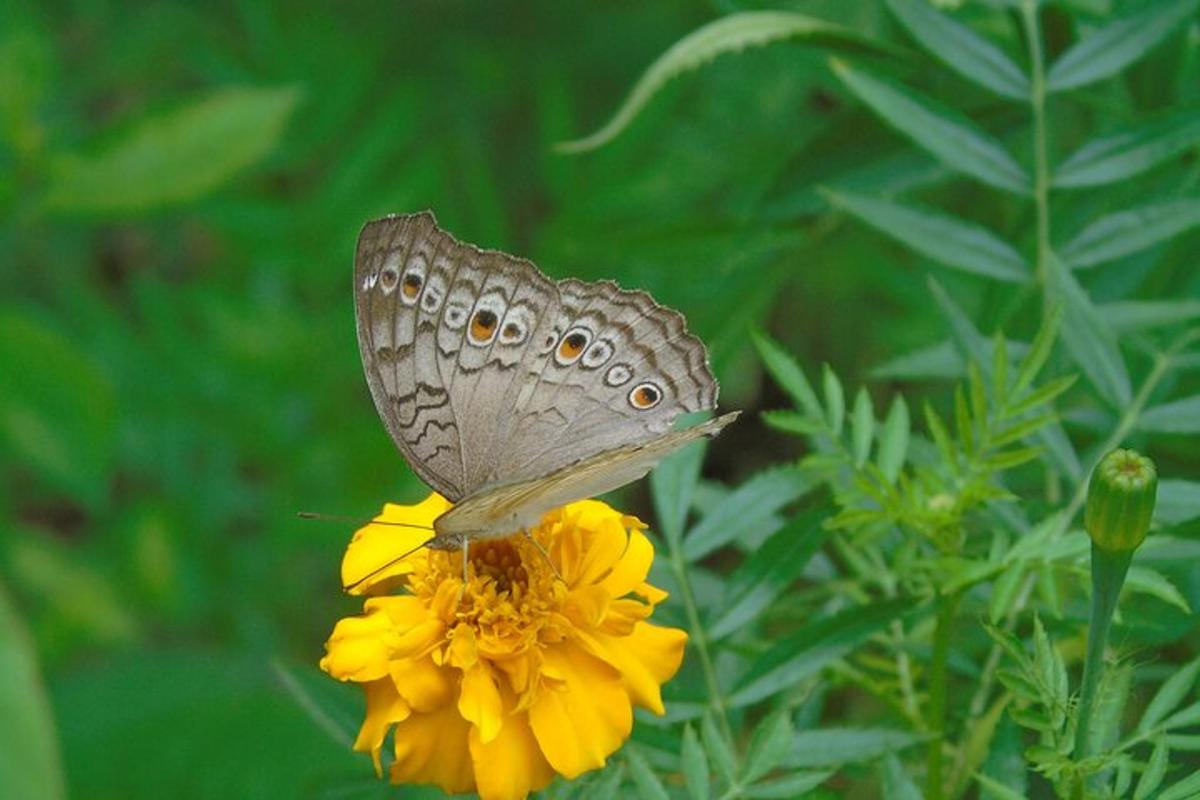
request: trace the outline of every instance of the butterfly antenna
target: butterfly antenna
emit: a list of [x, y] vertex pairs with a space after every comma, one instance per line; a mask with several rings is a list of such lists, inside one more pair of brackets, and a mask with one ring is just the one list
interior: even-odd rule
[[344, 592], [350, 592], [366, 581], [370, 579], [391, 567], [418, 551], [426, 547], [428, 543], [428, 541], [417, 546], [386, 562], [382, 565], [371, 571], [354, 582], [343, 587]]
[[296, 514], [301, 519], [366, 525], [370, 524], [426, 530], [434, 530], [433, 526], [428, 526], [379, 520], [371, 518], [361, 518], [348, 516], [324, 514], [316, 512], [301, 511]]

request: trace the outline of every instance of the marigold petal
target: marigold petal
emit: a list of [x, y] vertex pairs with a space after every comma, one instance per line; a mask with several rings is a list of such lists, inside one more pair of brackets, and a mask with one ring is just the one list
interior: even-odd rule
[[421, 658], [411, 659], [407, 658], [390, 661], [389, 672], [397, 690], [406, 702], [415, 710], [421, 712], [430, 712], [449, 702], [452, 697], [454, 686], [450, 672], [437, 666], [429, 655]]
[[410, 707], [398, 693], [392, 680], [382, 679], [363, 684], [367, 707], [365, 718], [353, 747], [357, 752], [370, 752], [377, 775], [382, 775], [380, 752], [387, 730], [392, 724], [406, 719], [411, 713]]
[[339, 620], [326, 643], [327, 655], [320, 660], [320, 668], [339, 680], [363, 682], [377, 680], [387, 675], [387, 665], [395, 638], [390, 620], [383, 613], [369, 613], [362, 616], [349, 617]]
[[568, 778], [573, 778], [586, 771], [600, 767], [628, 736], [632, 726], [632, 710], [628, 694], [618, 674], [604, 661], [588, 653], [579, 645], [571, 641], [545, 650], [544, 674], [559, 678], [558, 682], [544, 682], [529, 710], [530, 723], [543, 754], [556, 771]]
[[589, 629], [598, 626], [608, 613], [611, 596], [603, 587], [595, 585], [586, 585], [571, 591], [562, 612], [575, 626]]
[[391, 765], [390, 776], [393, 783], [435, 784], [450, 793], [463, 793], [475, 789], [473, 765], [467, 741], [470, 725], [459, 713], [454, 704], [448, 704], [431, 713], [414, 713], [395, 726], [394, 735], [396, 761]]
[[629, 540], [619, 514], [610, 510], [608, 514], [602, 515], [589, 509], [581, 513], [575, 524], [587, 534], [582, 544], [582, 551], [568, 582], [572, 587], [584, 586], [597, 583], [610, 573], [626, 549]]
[[[432, 521], [452, 505], [444, 498], [434, 492], [419, 504], [408, 506], [387, 503], [374, 521], [357, 530], [342, 560], [341, 574], [343, 585], [349, 587], [352, 594], [367, 594], [393, 589], [399, 578], [412, 572], [413, 564], [409, 558], [395, 561], [433, 536]], [[382, 521], [390, 524], [375, 524]], [[423, 550], [416, 553], [424, 556]]]
[[478, 663], [463, 673], [461, 692], [458, 702], [459, 713], [474, 726], [479, 735], [480, 741], [486, 744], [492, 742], [500, 732], [502, 710], [501, 697], [490, 668], [485, 663]]
[[541, 751], [526, 714], [509, 714], [503, 718], [503, 725], [498, 735], [489, 742], [484, 742], [478, 730], [472, 730], [469, 739], [469, 746], [474, 764], [477, 787], [481, 800], [522, 800], [531, 792], [545, 788], [553, 779], [555, 772]]
[[647, 577], [654, 555], [654, 547], [648, 538], [638, 530], [630, 530], [628, 537], [628, 543], [619, 559], [613, 566], [611, 571], [598, 583], [614, 597], [622, 597], [640, 587]]
[[603, 659], [619, 671], [633, 701], [638, 705], [660, 715], [665, 713], [661, 698], [660, 686], [675, 675], [681, 664], [688, 636], [683, 630], [638, 622], [628, 636], [614, 636], [600, 631], [592, 635], [580, 633], [580, 640], [591, 653]]

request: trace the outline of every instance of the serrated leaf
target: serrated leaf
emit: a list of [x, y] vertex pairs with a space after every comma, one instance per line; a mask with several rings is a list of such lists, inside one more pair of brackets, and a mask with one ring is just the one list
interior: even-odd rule
[[926, 741], [927, 737], [907, 731], [887, 728], [822, 728], [802, 731], [795, 735], [792, 748], [792, 757], [787, 761], [790, 766], [800, 768], [825, 767], [868, 762], [890, 753], [898, 752]]
[[781, 707], [770, 714], [757, 726], [747, 749], [742, 780], [743, 784], [752, 784], [776, 768], [785, 759], [793, 744], [794, 732], [788, 707]]
[[1150, 6], [1139, 13], [1110, 23], [1068, 49], [1051, 66], [1047, 74], [1047, 89], [1052, 92], [1076, 88], [1112, 76], [1143, 56], [1196, 10], [1200, 0], [1168, 0]]
[[783, 390], [792, 397], [797, 407], [813, 418], [823, 418], [823, 411], [816, 395], [796, 360], [778, 343], [761, 332], [752, 330], [751, 339], [767, 370]]
[[851, 423], [852, 449], [855, 466], [861, 468], [866, 462], [869, 457], [873, 442], [875, 422], [874, 411], [870, 396], [864, 386], [857, 392], [852, 412]]
[[751, 11], [731, 14], [702, 26], [674, 44], [651, 64], [641, 76], [611, 118], [600, 128], [586, 137], [557, 144], [558, 152], [577, 153], [597, 149], [615, 138], [629, 125], [656, 94], [673, 78], [696, 69], [721, 55], [793, 38], [803, 38], [826, 42], [862, 45], [868, 42], [866, 38], [849, 29], [797, 13], [778, 11]]
[[768, 651], [757, 658], [737, 683], [739, 688], [729, 699], [730, 706], [737, 707], [756, 702], [793, 686], [846, 654], [900, 616], [913, 608], [912, 602], [907, 600], [892, 600], [844, 611], [833, 616], [807, 623], [791, 634], [777, 641]]
[[1200, 432], [1200, 394], [1156, 406], [1147, 409], [1139, 416], [1137, 425], [1139, 429], [1148, 432], [1175, 433], [1193, 433]]
[[836, 58], [830, 63], [834, 72], [851, 91], [887, 122], [949, 167], [991, 186], [1024, 195], [1030, 192], [1030, 181], [1027, 173], [998, 142], [972, 122], [909, 89], [850, 66]]
[[1189, 198], [1169, 201], [1116, 212], [1097, 219], [1059, 249], [1059, 254], [1065, 264], [1073, 268], [1090, 267], [1136, 253], [1171, 239], [1200, 224], [1200, 199]]
[[753, 800], [793, 800], [804, 795], [822, 784], [834, 774], [830, 769], [821, 771], [807, 771], [797, 772], [785, 777], [751, 786], [743, 790], [742, 795]]
[[714, 719], [714, 715], [710, 712], [703, 717], [701, 725], [701, 735], [705, 749], [711, 762], [728, 785], [734, 785], [737, 777], [737, 763], [731, 744], [727, 740]]
[[1200, 657], [1190, 662], [1182, 668], [1175, 671], [1165, 680], [1147, 706], [1137, 726], [1137, 733], [1144, 734], [1151, 730], [1185, 699], [1195, 683], [1200, 670]]
[[889, 483], [895, 483], [905, 463], [910, 437], [910, 419], [907, 405], [902, 395], [896, 395], [880, 433], [877, 457], [877, 465]]
[[1063, 263], [1052, 254], [1047, 263], [1048, 288], [1056, 301], [1062, 303], [1063, 313], [1062, 337], [1067, 349], [1093, 385], [1112, 407], [1125, 409], [1131, 401], [1130, 383], [1127, 371], [1111, 329], [1100, 316], [1090, 298]]
[[845, 413], [845, 406], [844, 391], [839, 378], [827, 363], [823, 366], [822, 381], [826, 413], [826, 419], [833, 435], [836, 437], [841, 435]]
[[948, 15], [941, 13], [925, 0], [887, 0], [887, 5], [908, 31], [925, 49], [961, 76], [1002, 96], [1015, 100], [1028, 101], [1030, 94], [1029, 79], [1004, 52], [969, 28]]
[[1133, 177], [1171, 158], [1181, 154], [1200, 142], [1200, 112], [1190, 110], [1167, 118], [1142, 123], [1088, 142], [1055, 169], [1052, 184], [1060, 188], [1080, 188], [1107, 184]]
[[882, 199], [826, 190], [822, 192], [833, 206], [854, 216], [874, 228], [906, 245], [913, 250], [947, 267], [1008, 282], [1024, 283], [1030, 280], [1029, 268], [1016, 250], [982, 226], [927, 208]]
[[172, 112], [142, 122], [102, 152], [92, 156], [65, 156], [53, 165], [45, 199], [47, 207], [56, 211], [129, 214], [190, 200], [205, 195], [274, 150], [301, 95], [294, 87], [217, 89]]
[[626, 747], [625, 752], [625, 759], [641, 800], [670, 800], [670, 797], [662, 783], [651, 767], [635, 747]]
[[779, 468], [760, 473], [736, 489], [715, 509], [703, 517], [689, 532], [683, 541], [683, 554], [688, 561], [695, 561], [732, 541], [749, 529], [763, 524], [768, 517], [814, 488], [814, 482], [800, 471], [792, 468]]
[[699, 740], [692, 726], [689, 724], [685, 726], [682, 739], [681, 766], [689, 796], [694, 800], [707, 800], [710, 791], [708, 762]]

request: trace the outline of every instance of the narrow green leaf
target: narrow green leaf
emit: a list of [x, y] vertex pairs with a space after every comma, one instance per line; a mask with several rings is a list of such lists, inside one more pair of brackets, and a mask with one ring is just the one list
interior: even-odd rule
[[1137, 785], [1134, 794], [1134, 800], [1146, 800], [1161, 784], [1166, 772], [1168, 764], [1169, 750], [1163, 737], [1158, 737], [1149, 760]]
[[1190, 662], [1184, 667], [1173, 672], [1163, 683], [1146, 708], [1137, 726], [1137, 732], [1141, 735], [1150, 731], [1187, 697], [1200, 673], [1200, 657]]
[[1006, 409], [1008, 402], [1008, 378], [1009, 360], [1007, 342], [1002, 332], [998, 329], [993, 337], [992, 350], [992, 393], [997, 409]]
[[556, 150], [565, 153], [578, 153], [596, 149], [611, 141], [624, 131], [655, 95], [673, 78], [696, 69], [721, 55], [792, 38], [802, 38], [821, 43], [863, 46], [870, 43], [865, 37], [849, 29], [796, 13], [780, 11], [751, 11], [731, 14], [704, 25], [678, 41], [654, 61], [641, 76], [612, 117], [600, 128], [586, 137], [557, 144]]
[[1045, 414], [1019, 421], [1000, 430], [990, 438], [989, 443], [993, 448], [999, 448], [1023, 439], [1030, 435], [1038, 429], [1056, 419], [1056, 414]]
[[963, 77], [1006, 98], [1028, 102], [1031, 90], [1028, 78], [1004, 52], [969, 28], [948, 15], [941, 13], [928, 0], [887, 0], [887, 5], [908, 31], [926, 50]]
[[625, 773], [625, 762], [610, 762], [609, 766], [604, 769], [596, 780], [590, 781], [584, 789], [583, 794], [575, 800], [608, 800], [617, 796]]
[[1047, 74], [1047, 87], [1049, 91], [1060, 91], [1076, 88], [1115, 75], [1125, 67], [1143, 56], [1196, 10], [1200, 0], [1167, 0], [1149, 6], [1138, 14], [1112, 22], [1071, 47], [1052, 64]]
[[1019, 365], [1018, 372], [1012, 391], [1013, 395], [1017, 396], [1031, 385], [1049, 357], [1058, 334], [1062, 319], [1062, 305], [1056, 307], [1045, 318], [1026, 354]]
[[830, 63], [834, 72], [851, 91], [886, 121], [917, 144], [931, 153], [948, 167], [994, 187], [1025, 195], [1030, 192], [1030, 181], [1027, 173], [998, 142], [971, 121], [906, 88], [854, 68], [836, 58]]
[[792, 756], [788, 762], [790, 766], [801, 768], [824, 767], [869, 762], [888, 754], [903, 750], [926, 741], [926, 737], [908, 731], [885, 728], [823, 728], [798, 732], [793, 741]]
[[626, 747], [625, 752], [625, 758], [638, 793], [640, 800], [670, 800], [670, 796], [658, 777], [642, 755], [638, 752], [636, 747]]
[[1098, 305], [1098, 311], [1118, 331], [1133, 331], [1172, 326], [1183, 323], [1190, 323], [1200, 319], [1200, 300], [1153, 300], [1149, 301], [1122, 301]]
[[968, 364], [968, 377], [969, 395], [971, 403], [971, 413], [981, 430], [986, 430], [988, 417], [988, 405], [984, 379], [978, 363], [973, 361]]
[[300, 97], [298, 90], [289, 88], [223, 88], [212, 92], [171, 113], [142, 122], [111, 146], [94, 156], [66, 156], [53, 165], [45, 202], [49, 208], [60, 211], [124, 214], [150, 210], [170, 204], [192, 200], [206, 194], [270, 153], [276, 146]]
[[1112, 407], [1122, 409], [1129, 405], [1131, 398], [1130, 381], [1112, 330], [1100, 316], [1087, 294], [1062, 262], [1052, 254], [1048, 260], [1047, 287], [1055, 300], [1063, 305], [1063, 325], [1062, 336], [1068, 351], [1100, 394]]
[[826, 424], [823, 418], [816, 419], [808, 417], [801, 413], [790, 411], [765, 411], [761, 415], [764, 422], [770, 427], [788, 433], [805, 436], [813, 436], [826, 431]]
[[910, 419], [907, 405], [902, 395], [896, 395], [881, 431], [877, 459], [877, 465], [889, 483], [895, 483], [905, 463], [910, 436]]
[[747, 750], [742, 780], [743, 784], [752, 784], [773, 770], [782, 762], [789, 752], [793, 743], [794, 732], [788, 707], [784, 706], [775, 710], [759, 723], [754, 732]]
[[1177, 524], [1200, 516], [1200, 482], [1177, 479], [1160, 479], [1158, 489], [1158, 496], [1155, 512], [1155, 519], [1163, 524]]
[[823, 365], [822, 383], [825, 402], [826, 418], [832, 434], [836, 437], [841, 435], [845, 414], [845, 402], [843, 388], [839, 378], [829, 365]]
[[1026, 395], [1010, 407], [1009, 416], [1014, 417], [1033, 410], [1052, 401], [1062, 393], [1071, 387], [1077, 379], [1077, 375], [1069, 375], [1056, 378], [1044, 384]]
[[1185, 152], [1200, 142], [1200, 112], [1190, 110], [1166, 118], [1143, 123], [1088, 142], [1055, 169], [1052, 185], [1061, 188], [1083, 188], [1113, 183], [1139, 174], [1169, 159]]
[[690, 561], [697, 560], [735, 539], [747, 530], [763, 524], [768, 517], [814, 488], [813, 482], [801, 472], [793, 468], [780, 468], [759, 473], [730, 494], [718, 507], [700, 520], [683, 540], [683, 554]]
[[0, 709], [4, 721], [0, 728], [0, 796], [11, 798], [44, 798], [50, 800], [65, 797], [65, 785], [53, 715], [41, 681], [32, 642], [12, 606], [4, 589], [0, 585]]
[[650, 474], [651, 493], [660, 530], [669, 541], [679, 541], [682, 537], [694, 490], [699, 478], [707, 442], [700, 441], [688, 446], [664, 459]]
[[1200, 771], [1196, 771], [1165, 789], [1154, 800], [1195, 800], [1200, 794]]
[[826, 512], [822, 510], [803, 513], [792, 519], [749, 556], [729, 577], [729, 600], [725, 602], [709, 626], [708, 635], [714, 641], [740, 630], [750, 623], [797, 579], [825, 539], [825, 531], [821, 524]]
[[1189, 727], [1200, 723], [1200, 701], [1198, 701], [1171, 715], [1161, 722], [1161, 727], [1165, 730], [1171, 730], [1184, 727]]
[[1200, 224], [1200, 199], [1189, 198], [1164, 202], [1109, 214], [1092, 223], [1060, 248], [1060, 256], [1067, 265], [1073, 268], [1085, 268], [1117, 259], [1144, 250], [1171, 239]]
[[940, 379], [953, 380], [964, 375], [965, 363], [952, 342], [946, 340], [895, 357], [871, 369], [868, 375], [877, 380], [888, 380], [892, 379], [911, 380]]
[[870, 454], [874, 435], [875, 420], [873, 406], [870, 396], [865, 387], [861, 387], [856, 395], [852, 413], [851, 422], [852, 448], [855, 466], [860, 467], [865, 464]]
[[764, 654], [758, 657], [738, 682], [738, 689], [729, 700], [731, 707], [748, 705], [794, 686], [800, 681], [815, 674], [891, 623], [895, 619], [913, 608], [912, 602], [907, 600], [892, 600], [847, 610], [830, 617], [811, 622], [779, 641]]
[[793, 800], [802, 796], [819, 786], [831, 777], [835, 773], [829, 769], [821, 771], [807, 771], [797, 772], [776, 780], [764, 782], [747, 788], [742, 792], [742, 796], [755, 800]]
[[927, 402], [924, 406], [924, 412], [927, 426], [943, 460], [952, 467], [956, 467], [957, 461], [954, 447], [945, 425], [941, 418]]
[[981, 787], [982, 792], [981, 797], [998, 800], [1027, 800], [1026, 796], [1006, 786], [993, 778], [983, 774], [977, 773], [975, 776]]
[[967, 361], [973, 360], [979, 363], [986, 363], [990, 360], [989, 341], [981, 335], [969, 317], [958, 305], [937, 280], [931, 275], [927, 275], [926, 283], [940, 310], [950, 324], [961, 353], [965, 356]]
[[1139, 429], [1150, 432], [1177, 433], [1193, 433], [1200, 432], [1200, 394], [1190, 397], [1152, 407], [1143, 412], [1138, 421]]
[[823, 417], [823, 411], [816, 395], [798, 363], [782, 346], [766, 335], [756, 330], [751, 330], [750, 334], [752, 342], [758, 351], [767, 370], [783, 390], [791, 396], [798, 408], [814, 419]]
[[1025, 574], [1024, 565], [1016, 564], [1009, 567], [996, 579], [989, 603], [988, 619], [992, 624], [996, 624], [1007, 615], [1013, 604], [1023, 581]]
[[889, 753], [880, 763], [880, 779], [883, 800], [923, 800], [923, 795], [911, 778], [898, 758], [893, 754]]
[[1008, 244], [982, 226], [927, 208], [859, 195], [825, 190], [824, 194], [831, 204], [901, 242], [917, 252], [947, 267], [1009, 282], [1024, 283], [1030, 279], [1029, 269], [1021, 255]]
[[1152, 596], [1178, 608], [1185, 614], [1191, 615], [1192, 611], [1187, 600], [1168, 578], [1152, 568], [1143, 566], [1131, 566], [1125, 584], [1127, 589]]
[[709, 712], [703, 717], [701, 725], [701, 735], [705, 749], [711, 761], [716, 767], [724, 781], [729, 785], [735, 785], [737, 774], [737, 767], [736, 760], [731, 743], [728, 742], [715, 721], [713, 713]]
[[966, 397], [961, 384], [955, 387], [954, 398], [955, 424], [955, 431], [965, 452], [969, 454], [974, 452], [974, 425], [967, 404]]
[[682, 741], [681, 766], [689, 796], [694, 800], [707, 800], [710, 792], [708, 763], [702, 746], [692, 726], [688, 724], [684, 729]]

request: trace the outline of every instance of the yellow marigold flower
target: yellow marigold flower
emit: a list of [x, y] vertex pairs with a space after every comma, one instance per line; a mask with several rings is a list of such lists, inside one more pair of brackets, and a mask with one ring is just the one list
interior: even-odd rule
[[[327, 644], [321, 668], [337, 679], [363, 684], [368, 710], [354, 748], [371, 754], [381, 775], [380, 753], [387, 731], [394, 726], [395, 759], [389, 771], [392, 782], [435, 784], [452, 793], [475, 791], [485, 800], [522, 797], [549, 784], [556, 773], [571, 778], [601, 766], [631, 733], [633, 704], [664, 714], [659, 687], [679, 669], [687, 637], [681, 630], [653, 625], [645, 621], [666, 594], [645, 581], [655, 552], [638, 518], [621, 514], [600, 501], [574, 502], [545, 516], [532, 533], [549, 557], [523, 535], [471, 545], [467, 585], [463, 588], [461, 553], [421, 549], [356, 585], [353, 592], [368, 595], [363, 615], [339, 620]], [[356, 532], [341, 566], [347, 587], [429, 538], [428, 531], [370, 523]], [[386, 505], [376, 521], [428, 526], [451, 504], [435, 493], [416, 506]]]

